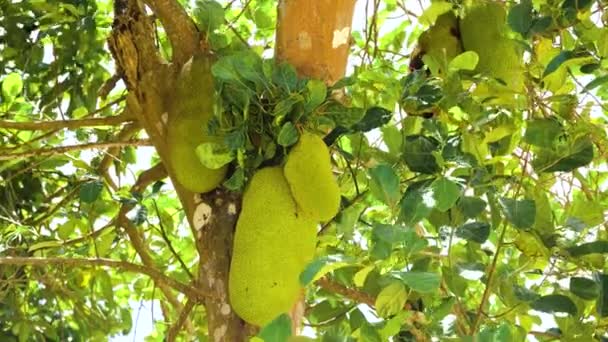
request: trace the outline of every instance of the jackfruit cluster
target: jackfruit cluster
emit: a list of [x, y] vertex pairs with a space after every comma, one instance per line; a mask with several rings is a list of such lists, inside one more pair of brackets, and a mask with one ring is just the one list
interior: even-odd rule
[[316, 228], [319, 221], [329, 220], [338, 212], [340, 201], [340, 189], [332, 174], [329, 151], [321, 138], [313, 134], [304, 133], [289, 153], [284, 167], [269, 167], [257, 170], [244, 193], [242, 209], [236, 227], [229, 278], [229, 299], [234, 310], [243, 320], [262, 327], [280, 314], [289, 312], [298, 299], [302, 290], [298, 277], [313, 257], [316, 244]]
[[214, 85], [211, 70], [212, 61], [208, 55], [196, 55], [189, 62], [185, 64], [178, 78], [175, 96], [170, 107], [170, 113], [167, 125], [167, 136], [169, 164], [178, 183], [191, 192], [203, 193], [213, 190], [225, 179], [227, 168], [211, 169], [204, 166], [196, 155], [196, 148], [201, 144], [206, 143], [221, 142], [221, 137], [208, 135], [208, 124], [213, 115], [214, 99]]
[[256, 172], [244, 194], [242, 209], [236, 227], [229, 279], [229, 298], [234, 311], [243, 319], [252, 324], [263, 326], [282, 313], [288, 312], [296, 302], [301, 292], [299, 276], [314, 254], [316, 243], [316, 232], [317, 222], [312, 218], [298, 211], [281, 167], [266, 167]]
[[[476, 71], [500, 80], [505, 83], [508, 90], [515, 92], [523, 91], [524, 85], [523, 51], [516, 42], [508, 37], [508, 27], [506, 21], [507, 12], [504, 4], [496, 1], [481, 1], [465, 6], [463, 16], [459, 18], [451, 11], [440, 15], [432, 26], [420, 35], [417, 48], [414, 52], [410, 65], [411, 70], [422, 69], [425, 59], [432, 59], [439, 68], [441, 74], [443, 67], [462, 52], [469, 51], [476, 52], [479, 58]], [[485, 90], [498, 90], [493, 88]], [[481, 88], [487, 88], [486, 84]]]
[[412, 68], [417, 69], [422, 68], [422, 55], [425, 58], [431, 58], [438, 67], [439, 72], [444, 72], [443, 68], [454, 58], [463, 52], [462, 46], [458, 32], [458, 20], [454, 13], [450, 11], [439, 16], [431, 27], [420, 35], [418, 42], [418, 50], [415, 54], [419, 60], [413, 63], [418, 63], [418, 67], [412, 64]]
[[524, 87], [523, 52], [515, 41], [506, 36], [507, 30], [506, 17], [507, 13], [503, 3], [492, 1], [483, 1], [465, 8], [465, 13], [459, 24], [462, 43], [464, 50], [477, 52], [479, 59], [476, 71], [490, 75], [505, 82], [509, 89], [517, 92], [522, 91]]
[[319, 221], [328, 221], [337, 214], [340, 204], [340, 189], [332, 173], [329, 151], [323, 140], [319, 136], [309, 133], [303, 133], [289, 154], [284, 169], [285, 176], [289, 185], [294, 199], [300, 211]]

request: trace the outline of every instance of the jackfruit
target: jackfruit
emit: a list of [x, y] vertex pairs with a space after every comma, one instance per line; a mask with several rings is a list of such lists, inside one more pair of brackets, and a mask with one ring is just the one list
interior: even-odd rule
[[464, 51], [463, 50], [459, 35], [458, 21], [454, 13], [450, 11], [439, 16], [436, 20], [433, 26], [421, 34], [418, 41], [420, 53], [420, 57], [414, 55], [414, 58], [430, 58], [437, 67], [439, 73], [446, 71], [443, 70], [452, 59]]
[[242, 209], [237, 222], [229, 278], [229, 298], [234, 311], [244, 320], [255, 325], [263, 326], [281, 314], [289, 312], [298, 299], [302, 289], [299, 282], [299, 276], [314, 254], [316, 243], [316, 221], [302, 213], [298, 213], [287, 182], [280, 167], [267, 167], [256, 172], [244, 194]]
[[319, 221], [328, 221], [336, 215], [340, 206], [340, 189], [332, 173], [329, 151], [323, 140], [319, 136], [309, 133], [303, 133], [296, 144], [288, 155], [284, 169], [284, 173], [299, 210], [309, 216]]
[[523, 92], [524, 86], [523, 51], [514, 40], [507, 37], [506, 10], [503, 4], [493, 1], [485, 1], [466, 7], [464, 16], [460, 21], [459, 25], [462, 44], [465, 51], [475, 51], [479, 57], [476, 71], [504, 81], [508, 89], [515, 92]]
[[178, 183], [192, 192], [203, 193], [215, 189], [226, 176], [227, 167], [216, 169], [210, 169], [204, 166], [198, 158], [195, 151], [198, 145], [208, 142], [221, 143], [221, 136], [210, 136], [207, 129], [209, 121], [213, 117], [214, 97], [214, 85], [211, 70], [212, 63], [210, 57], [203, 55], [196, 55], [189, 62], [185, 64], [178, 78], [176, 93], [170, 108], [170, 114], [167, 126], [167, 136], [169, 164]]

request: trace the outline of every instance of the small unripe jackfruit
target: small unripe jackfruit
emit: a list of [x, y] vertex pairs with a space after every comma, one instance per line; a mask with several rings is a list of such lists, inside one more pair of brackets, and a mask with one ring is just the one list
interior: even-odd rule
[[474, 51], [479, 55], [479, 59], [476, 70], [501, 80], [505, 82], [510, 90], [518, 92], [522, 91], [524, 86], [523, 53], [515, 41], [509, 39], [506, 35], [508, 27], [506, 21], [506, 10], [503, 4], [493, 1], [486, 1], [467, 7], [465, 15], [460, 21], [460, 33], [463, 46], [466, 51]]
[[229, 279], [229, 298], [234, 311], [243, 319], [251, 324], [263, 326], [281, 314], [289, 312], [298, 299], [301, 290], [299, 275], [313, 256], [316, 244], [316, 222], [302, 213], [298, 213], [287, 182], [280, 167], [267, 167], [256, 172], [244, 194], [242, 209], [236, 226]]
[[418, 41], [419, 45], [420, 55], [413, 58], [422, 58], [421, 56], [427, 56], [424, 58], [432, 58], [440, 69], [454, 58], [463, 52], [462, 46], [459, 35], [458, 21], [454, 13], [450, 11], [439, 16], [432, 27], [421, 34]]
[[171, 107], [167, 130], [168, 154], [171, 168], [178, 182], [185, 188], [193, 192], [204, 193], [215, 188], [224, 180], [227, 168], [223, 167], [219, 169], [210, 169], [204, 166], [197, 157], [195, 150], [198, 145], [208, 142], [220, 142], [221, 138], [214, 136], [209, 136], [207, 129], [208, 124], [213, 115], [214, 93], [213, 79], [211, 73], [211, 61], [208, 56], [198, 55], [185, 64], [177, 82], [177, 90]]
[[340, 188], [332, 173], [329, 151], [323, 140], [319, 136], [309, 133], [303, 133], [300, 137], [298, 142], [289, 153], [284, 169], [284, 173], [299, 210], [313, 218], [320, 221], [328, 221], [337, 214], [340, 204]]

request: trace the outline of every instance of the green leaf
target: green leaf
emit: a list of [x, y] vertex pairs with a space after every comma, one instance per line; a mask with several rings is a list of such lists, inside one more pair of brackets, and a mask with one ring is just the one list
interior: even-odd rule
[[305, 112], [310, 113], [324, 102], [326, 98], [327, 94], [327, 87], [323, 81], [313, 79], [308, 81], [306, 86], [307, 90], [307, 94], [305, 104], [304, 106]]
[[212, 32], [221, 26], [224, 22], [224, 11], [223, 6], [219, 3], [215, 1], [211, 0], [197, 0], [195, 3], [194, 14], [194, 18], [200, 29], [206, 32]]
[[292, 325], [290, 317], [286, 314], [282, 314], [271, 322], [262, 328], [258, 336], [264, 340], [264, 342], [285, 342], [292, 335], [291, 326]]
[[532, 145], [552, 149], [559, 137], [564, 133], [562, 127], [559, 122], [553, 119], [540, 119], [538, 120], [534, 120], [528, 121], [524, 137], [524, 141]]
[[372, 193], [376, 198], [384, 203], [391, 208], [396, 208], [401, 196], [400, 191], [400, 180], [393, 168], [385, 164], [381, 164], [368, 171], [371, 177], [370, 188]]
[[405, 138], [403, 158], [409, 169], [413, 172], [418, 172], [426, 174], [432, 174], [440, 171], [440, 168], [433, 153], [439, 151], [439, 143], [435, 138], [419, 135], [410, 135]]
[[583, 193], [576, 193], [572, 201], [566, 211], [566, 216], [578, 219], [585, 223], [589, 227], [593, 227], [601, 224], [605, 221], [604, 216], [605, 206], [598, 202], [589, 200], [587, 198]]
[[2, 82], [2, 96], [4, 102], [11, 102], [21, 93], [23, 86], [23, 82], [21, 76], [17, 73], [11, 73], [5, 76]]
[[514, 338], [511, 332], [511, 328], [509, 324], [504, 323], [497, 327], [493, 326], [487, 326], [478, 334], [474, 340], [476, 342], [492, 342], [515, 341], [519, 340]]
[[386, 124], [392, 119], [393, 113], [386, 109], [379, 107], [371, 107], [366, 110], [365, 114], [361, 120], [352, 126], [352, 129], [357, 132], [367, 132], [375, 128], [381, 127]]
[[432, 197], [432, 192], [429, 192], [426, 188], [421, 186], [415, 187], [411, 185], [409, 186], [401, 200], [400, 220], [407, 225], [413, 225], [417, 223], [421, 220], [429, 216], [434, 205], [434, 200]]
[[298, 141], [299, 135], [297, 128], [290, 122], [286, 122], [282, 127], [279, 133], [277, 141], [281, 146], [286, 147], [290, 146], [294, 144]]
[[509, 25], [513, 31], [520, 33], [522, 36], [526, 37], [532, 25], [533, 18], [532, 11], [532, 5], [530, 0], [523, 0], [522, 2], [512, 7], [509, 12], [507, 20]]
[[567, 50], [561, 52], [550, 61], [544, 71], [542, 76], [543, 78], [557, 70], [562, 64], [571, 59], [577, 58], [577, 54], [573, 51], [567, 51]]
[[532, 309], [543, 312], [550, 313], [558, 313], [556, 312], [566, 313], [573, 316], [577, 315], [578, 310], [574, 302], [568, 297], [564, 295], [555, 294], [551, 295], [543, 296], [531, 303]]
[[401, 281], [393, 281], [388, 286], [384, 287], [376, 297], [375, 306], [376, 311], [380, 317], [387, 318], [400, 312], [403, 308], [406, 302], [407, 298], [406, 288]]
[[254, 21], [258, 29], [267, 29], [273, 27], [274, 23], [274, 21], [267, 8], [262, 7], [258, 7], [254, 13]]
[[479, 56], [476, 52], [472, 51], [467, 51], [460, 54], [450, 61], [448, 68], [450, 70], [455, 70], [453, 71], [461, 70], [465, 70], [470, 71], [475, 70], [479, 61]]
[[367, 323], [360, 327], [359, 333], [360, 337], [360, 341], [371, 342], [383, 342], [381, 337], [377, 330], [372, 326]]
[[295, 90], [298, 82], [297, 74], [295, 68], [291, 65], [286, 63], [282, 63], [275, 67], [272, 75], [272, 79], [275, 84], [282, 88], [286, 93], [290, 93]]
[[305, 99], [299, 94], [293, 94], [288, 97], [281, 100], [276, 104], [272, 113], [270, 113], [274, 116], [281, 118], [285, 116], [290, 113], [295, 105], [303, 101]]
[[81, 186], [79, 193], [80, 200], [84, 203], [92, 203], [96, 201], [99, 197], [103, 188], [103, 182], [99, 181], [90, 181]]
[[466, 197], [461, 197], [457, 204], [457, 206], [466, 218], [475, 218], [485, 210], [487, 204], [484, 200], [474, 197], [470, 197], [464, 196]]
[[202, 165], [210, 169], [218, 169], [228, 164], [234, 159], [234, 154], [228, 151], [224, 145], [216, 143], [204, 143], [197, 146], [195, 152], [198, 158]]
[[595, 275], [595, 276], [598, 281], [599, 285], [599, 294], [597, 298], [596, 305], [596, 309], [601, 318], [608, 316], [608, 275], [603, 273], [599, 273]]
[[469, 222], [459, 227], [456, 231], [456, 236], [465, 240], [469, 241], [473, 241], [481, 244], [485, 242], [488, 238], [490, 233], [490, 224], [483, 222]]
[[516, 299], [526, 302], [531, 302], [536, 301], [539, 297], [540, 299], [540, 295], [533, 291], [525, 287], [517, 285], [513, 285], [513, 292]]
[[516, 228], [523, 229], [527, 229], [533, 226], [535, 221], [536, 208], [534, 200], [517, 200], [506, 198], [501, 198], [499, 202], [501, 203], [502, 210], [506, 217], [509, 222], [513, 224]]
[[358, 122], [364, 117], [365, 113], [364, 109], [356, 107], [350, 107], [350, 108], [338, 103], [332, 103], [323, 108], [322, 114], [326, 116], [335, 122], [336, 126], [340, 126], [345, 128], [349, 128]]
[[349, 257], [338, 254], [336, 255], [330, 255], [318, 257], [307, 265], [300, 275], [299, 279], [302, 286], [306, 286], [310, 283], [339, 268], [351, 265], [357, 262]]
[[573, 257], [578, 257], [590, 254], [604, 254], [608, 253], [608, 241], [602, 240], [590, 242], [567, 248], [566, 251]]
[[57, 228], [57, 232], [59, 237], [64, 240], [67, 240], [74, 232], [76, 228], [79, 221], [75, 219], [69, 219], [69, 220], [62, 224]]
[[245, 183], [245, 174], [243, 169], [239, 168], [232, 174], [230, 178], [223, 182], [223, 186], [232, 191], [237, 191], [243, 188], [243, 187]]
[[608, 82], [608, 75], [604, 75], [596, 78], [588, 83], [583, 89], [586, 91], [590, 91], [601, 85]]
[[115, 239], [116, 235], [114, 232], [110, 232], [106, 234], [104, 234], [98, 238], [97, 237], [95, 244], [91, 246], [94, 247], [96, 251], [95, 255], [99, 255], [99, 257], [106, 257], [109, 252], [111, 251], [114, 239]]
[[583, 299], [588, 300], [592, 300], [597, 298], [600, 292], [600, 288], [597, 283], [593, 280], [588, 278], [580, 277], [571, 277], [570, 279], [569, 288], [572, 293], [577, 296]]
[[557, 151], [547, 150], [546, 149], [539, 151], [537, 156], [532, 162], [534, 169], [538, 172], [568, 172], [587, 165], [593, 161], [594, 155], [593, 141], [588, 137], [580, 137], [570, 144], [569, 144], [567, 148], [563, 148]]
[[28, 248], [28, 252], [32, 252], [41, 249], [54, 248], [63, 246], [63, 242], [62, 241], [54, 240], [50, 240], [48, 241], [44, 241], [36, 243], [32, 245]]
[[433, 192], [433, 196], [435, 200], [435, 208], [441, 212], [445, 212], [454, 206], [460, 197], [461, 193], [461, 188], [458, 184], [447, 178], [442, 177], [437, 179], [431, 184], [431, 188]]
[[413, 271], [408, 272], [395, 272], [394, 274], [413, 290], [422, 293], [430, 293], [438, 291], [441, 281], [441, 276], [437, 273], [427, 272]]

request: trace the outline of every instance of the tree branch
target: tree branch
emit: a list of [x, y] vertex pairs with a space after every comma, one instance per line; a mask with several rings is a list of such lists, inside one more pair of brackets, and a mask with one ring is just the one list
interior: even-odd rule
[[182, 283], [171, 278], [152, 268], [124, 261], [100, 258], [72, 258], [52, 257], [48, 258], [30, 257], [0, 257], [0, 265], [14, 265], [40, 267], [61, 265], [62, 266], [82, 267], [91, 266], [106, 266], [130, 272], [138, 273], [147, 275], [159, 284], [164, 284], [184, 294], [190, 298], [195, 298], [201, 301], [211, 296], [194, 287]]
[[144, 0], [160, 20], [164, 28], [171, 43], [173, 55], [173, 62], [179, 65], [184, 64], [194, 53], [198, 49], [199, 36], [197, 28], [182, 6], [175, 0]]
[[194, 309], [196, 303], [192, 300], [188, 300], [180, 313], [178, 318], [170, 328], [168, 331], [166, 342], [175, 342], [176, 338], [185, 322], [193, 309]]
[[[108, 149], [104, 157], [99, 164], [97, 170], [104, 178], [111, 188], [116, 191], [119, 187], [115, 184], [108, 171], [113, 161], [119, 159], [118, 156], [122, 147], [114, 147]], [[122, 141], [128, 140], [132, 138], [141, 128], [138, 123], [131, 123], [122, 128], [122, 129], [117, 136], [117, 140]]]
[[[316, 285], [317, 285], [327, 291], [333, 293], [338, 294], [351, 300], [354, 302], [365, 304], [373, 308], [375, 307], [376, 298], [366, 293], [353, 289], [347, 287], [332, 281], [328, 277], [324, 277], [316, 281]], [[410, 304], [406, 303], [403, 309], [409, 311], [413, 314], [405, 319], [410, 328], [410, 332], [415, 336], [417, 341], [428, 341], [428, 339], [423, 332], [422, 332], [413, 324], [417, 322], [425, 324], [426, 320], [423, 313], [413, 310]]]
[[126, 122], [132, 121], [135, 119], [131, 116], [123, 114], [119, 115], [99, 118], [93, 118], [69, 120], [43, 121], [19, 122], [4, 120], [0, 120], [0, 129], [14, 129], [26, 131], [43, 131], [65, 129], [75, 129], [84, 127], [113, 126]]
[[39, 149], [18, 153], [0, 154], [0, 160], [20, 159], [32, 157], [37, 157], [60, 154], [65, 153], [90, 149], [101, 149], [124, 146], [153, 146], [152, 142], [148, 139], [142, 139], [138, 140], [123, 141], [107, 142], [91, 143], [76, 145], [62, 146], [51, 148]]

